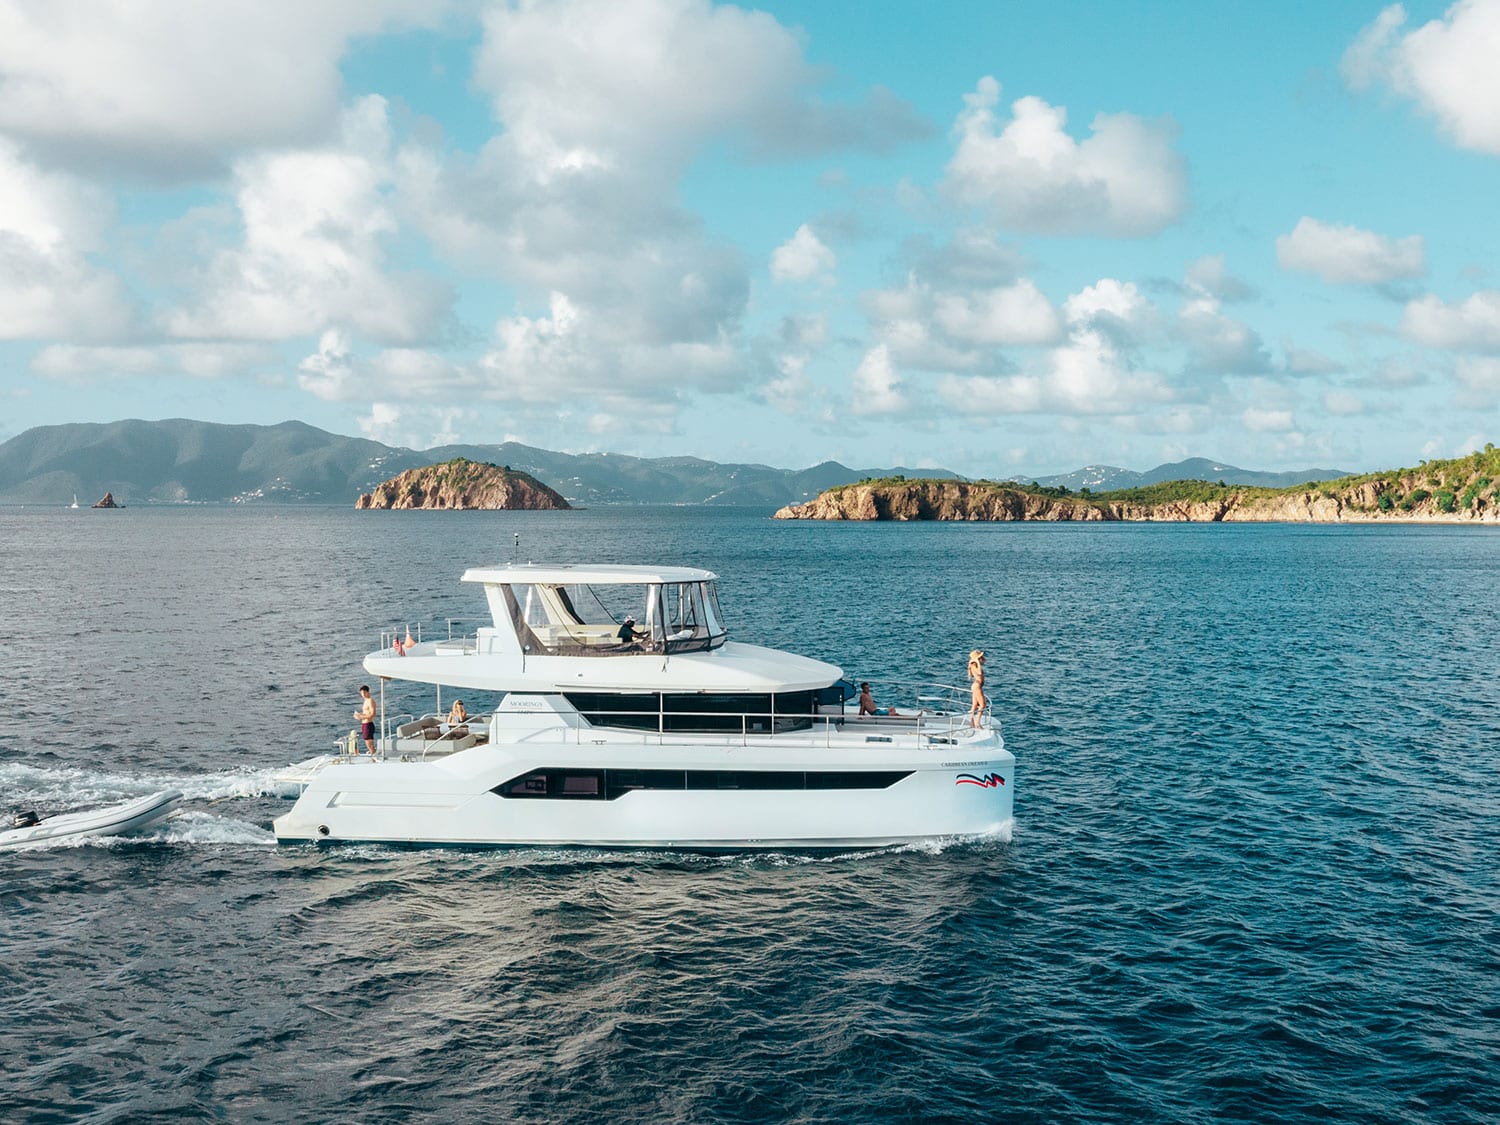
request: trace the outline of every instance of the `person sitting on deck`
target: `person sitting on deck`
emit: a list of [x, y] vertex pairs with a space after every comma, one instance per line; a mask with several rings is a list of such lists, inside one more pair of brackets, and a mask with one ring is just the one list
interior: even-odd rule
[[618, 630], [617, 635], [620, 644], [626, 646], [632, 646], [635, 642], [648, 636], [646, 631], [636, 629], [634, 616], [626, 616], [623, 623]]
[[868, 715], [874, 716], [878, 715], [897, 716], [898, 714], [894, 708], [881, 709], [877, 708], [873, 700], [870, 686], [868, 682], [860, 682], [859, 713], [861, 717]]
[[466, 722], [468, 718], [467, 712], [462, 700], [458, 699], [453, 704], [448, 715], [447, 720], [448, 724], [460, 724]]

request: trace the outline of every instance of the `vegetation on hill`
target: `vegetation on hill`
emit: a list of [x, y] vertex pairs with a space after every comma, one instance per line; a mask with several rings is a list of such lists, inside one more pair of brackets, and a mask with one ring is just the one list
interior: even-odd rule
[[[637, 457], [611, 453], [568, 454], [518, 444], [456, 444], [417, 450], [332, 434], [295, 421], [271, 426], [218, 424], [179, 419], [36, 427], [0, 443], [0, 504], [66, 504], [72, 495], [97, 496], [110, 489], [123, 503], [345, 504], [400, 472], [462, 457], [478, 463], [508, 464], [551, 484], [579, 504], [696, 504], [774, 506], [809, 499], [831, 486], [867, 475], [907, 471], [899, 467], [849, 468], [832, 461], [798, 470], [743, 463], [719, 463], [692, 458]], [[954, 477], [944, 470], [931, 470], [933, 477]]]
[[559, 493], [527, 473], [488, 462], [477, 462], [461, 456], [441, 463], [408, 470], [380, 484], [370, 493], [361, 496], [356, 506], [361, 509], [378, 508], [417, 509], [566, 509], [570, 506]]
[[1439, 512], [1482, 511], [1500, 503], [1500, 449], [1492, 443], [1487, 443], [1484, 449], [1460, 458], [1424, 461], [1419, 466], [1353, 476], [1329, 482], [1321, 482], [1316, 487], [1326, 492], [1373, 486], [1376, 492], [1376, 508], [1380, 511], [1412, 511], [1430, 500]]
[[[1221, 481], [1181, 480], [1103, 492], [1014, 481], [980, 480], [966, 484], [971, 494], [1020, 494], [1100, 509], [1121, 505], [1145, 507], [1174, 504], [1212, 504], [1231, 503], [1243, 509], [1272, 505], [1285, 498], [1310, 496], [1336, 502], [1340, 510], [1375, 515], [1388, 513], [1442, 516], [1479, 515], [1500, 508], [1500, 450], [1491, 442], [1481, 450], [1460, 458], [1424, 461], [1417, 467], [1383, 471], [1281, 488], [1233, 485]], [[865, 478], [857, 483], [828, 490], [825, 496], [836, 498], [856, 488], [907, 492], [921, 488], [936, 488], [953, 482], [896, 476]]]

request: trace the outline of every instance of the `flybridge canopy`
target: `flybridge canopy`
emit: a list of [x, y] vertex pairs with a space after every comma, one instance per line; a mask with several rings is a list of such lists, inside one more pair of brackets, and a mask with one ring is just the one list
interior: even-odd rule
[[527, 563], [523, 565], [476, 567], [468, 569], [462, 577], [463, 581], [490, 584], [510, 583], [588, 584], [592, 585], [652, 583], [656, 584], [715, 581], [719, 576], [711, 571], [686, 567], [656, 567], [621, 565], [544, 565]]
[[511, 634], [516, 651], [538, 655], [605, 656], [646, 653], [668, 654], [713, 649], [723, 644], [727, 635], [716, 593], [716, 574], [699, 568], [624, 566], [551, 566], [527, 565], [472, 568], [462, 578], [484, 584], [498, 635]]

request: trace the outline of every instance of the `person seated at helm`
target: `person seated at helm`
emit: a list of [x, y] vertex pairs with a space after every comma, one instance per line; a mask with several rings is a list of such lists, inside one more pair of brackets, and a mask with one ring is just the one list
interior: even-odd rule
[[623, 645], [630, 645], [647, 637], [648, 633], [635, 627], [635, 617], [627, 615], [617, 633], [619, 643]]

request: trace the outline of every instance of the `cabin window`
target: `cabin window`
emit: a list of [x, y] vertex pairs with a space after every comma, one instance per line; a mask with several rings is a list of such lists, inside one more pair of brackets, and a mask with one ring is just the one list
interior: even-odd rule
[[503, 797], [513, 798], [568, 799], [601, 799], [603, 795], [603, 770], [579, 770], [545, 769], [531, 772], [501, 784], [492, 790]]
[[703, 585], [706, 593], [706, 606], [708, 617], [708, 626], [711, 634], [723, 634], [726, 630], [724, 619], [717, 596], [715, 583], [707, 583]]
[[774, 694], [712, 694], [708, 693], [631, 695], [608, 693], [566, 693], [566, 698], [592, 725], [643, 730], [690, 733], [727, 733], [768, 734], [810, 729], [813, 724], [813, 691], [799, 691]]
[[[537, 655], [608, 656], [639, 652], [671, 653], [715, 648], [726, 640], [711, 582], [685, 582], [677, 583], [626, 583], [618, 584], [516, 583], [499, 587], [522, 648]], [[636, 637], [624, 642], [618, 633], [628, 617], [633, 619]]]
[[599, 799], [616, 800], [636, 791], [710, 791], [872, 790], [889, 788], [910, 775], [912, 771], [804, 771], [743, 770], [733, 771], [643, 769], [553, 769], [537, 770], [498, 785], [491, 791], [504, 798], [577, 799]]

